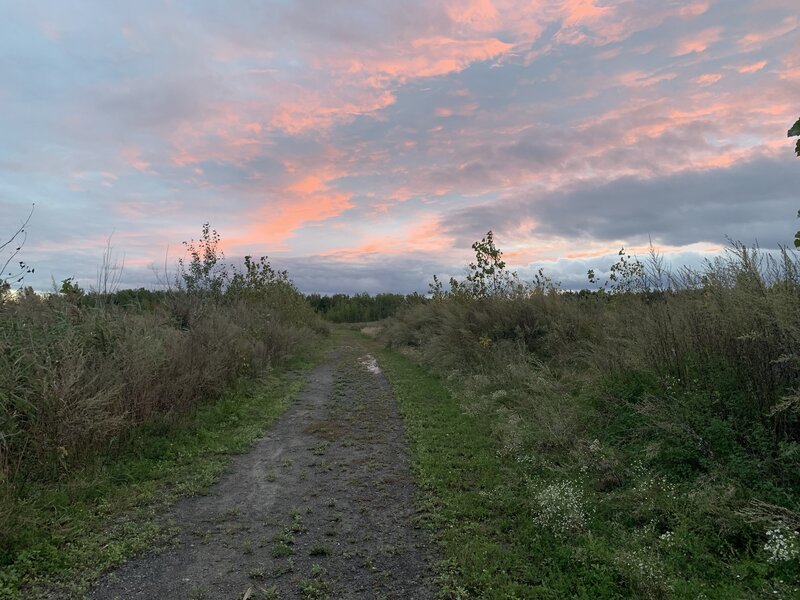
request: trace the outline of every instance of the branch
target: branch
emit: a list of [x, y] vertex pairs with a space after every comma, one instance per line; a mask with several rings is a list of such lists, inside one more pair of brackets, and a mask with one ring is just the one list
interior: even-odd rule
[[[6, 260], [0, 269], [0, 280], [6, 281], [5, 273], [7, 268], [19, 253], [27, 240], [27, 233], [26, 228], [32, 217], [35, 207], [35, 203], [33, 203], [29, 214], [20, 226], [11, 236], [6, 242], [0, 243], [0, 253], [4, 251], [7, 247], [11, 245], [20, 237], [22, 238]], [[13, 279], [22, 275], [27, 271], [27, 267], [24, 263], [20, 262], [20, 266], [21, 270], [15, 275], [8, 273], [8, 277]]]

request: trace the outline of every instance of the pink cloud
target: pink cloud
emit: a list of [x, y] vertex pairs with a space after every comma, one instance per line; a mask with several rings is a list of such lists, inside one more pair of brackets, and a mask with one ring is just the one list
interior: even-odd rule
[[475, 30], [482, 31], [494, 30], [500, 23], [498, 10], [492, 0], [469, 0], [467, 1], [451, 2], [445, 5], [445, 10], [447, 14], [453, 22], [463, 26], [467, 26]]
[[141, 155], [141, 149], [136, 146], [125, 146], [122, 150], [123, 157], [131, 167], [139, 171], [145, 172], [150, 171], [151, 166], [149, 162], [143, 159]]
[[694, 79], [695, 82], [700, 85], [710, 85], [718, 82], [722, 79], [722, 75], [718, 74], [710, 74], [712, 73], [702, 75]]
[[419, 215], [420, 223], [389, 235], [368, 236], [355, 246], [332, 249], [323, 253], [324, 256], [344, 260], [357, 260], [373, 254], [389, 254], [396, 255], [423, 252], [441, 256], [449, 250], [452, 243], [452, 239], [443, 234], [439, 222], [439, 217], [432, 215]]
[[755, 63], [738, 67], [737, 70], [740, 73], [747, 74], [756, 72], [762, 70], [767, 64], [767, 60], [763, 60]]
[[296, 197], [289, 201], [283, 201], [278, 204], [270, 202], [250, 215], [252, 224], [245, 227], [243, 235], [231, 239], [229, 244], [233, 247], [282, 244], [291, 237], [298, 228], [309, 223], [323, 221], [337, 216], [353, 206], [350, 194], [341, 192], [320, 192]]
[[697, 2], [695, 3], [689, 4], [680, 8], [678, 14], [682, 17], [688, 17], [686, 18], [696, 17], [706, 13], [711, 5], [707, 2]]
[[595, 22], [604, 17], [608, 16], [610, 12], [614, 12], [613, 8], [609, 7], [601, 7], [596, 5], [594, 0], [567, 0], [563, 3], [566, 16], [564, 22], [566, 26], [587, 22]]
[[739, 42], [743, 49], [748, 50], [753, 50], [759, 48], [765, 43], [781, 37], [794, 31], [798, 26], [798, 18], [795, 16], [790, 16], [783, 19], [780, 23], [775, 26], [762, 31], [752, 32], [742, 37]]
[[672, 72], [656, 74], [639, 71], [629, 71], [618, 76], [618, 80], [624, 87], [638, 88], [649, 87], [657, 84], [663, 81], [673, 80], [677, 77], [677, 73]]
[[394, 48], [392, 52], [379, 55], [352, 57], [349, 61], [347, 71], [352, 74], [363, 74], [367, 82], [379, 87], [390, 82], [402, 83], [412, 79], [433, 77], [445, 75], [463, 70], [473, 63], [493, 59], [512, 49], [514, 45], [494, 38], [472, 39], [460, 39], [444, 36], [434, 36], [411, 39], [405, 47]]
[[354, 87], [346, 93], [329, 96], [310, 89], [300, 89], [294, 101], [282, 101], [275, 109], [269, 122], [272, 126], [294, 135], [311, 130], [326, 129], [337, 123], [349, 121], [360, 115], [372, 114], [394, 103], [396, 97], [391, 92], [370, 87], [362, 88]]
[[678, 41], [674, 52], [674, 56], [681, 56], [694, 53], [700, 53], [704, 52], [712, 45], [721, 39], [722, 27], [711, 27], [700, 32], [684, 38]]

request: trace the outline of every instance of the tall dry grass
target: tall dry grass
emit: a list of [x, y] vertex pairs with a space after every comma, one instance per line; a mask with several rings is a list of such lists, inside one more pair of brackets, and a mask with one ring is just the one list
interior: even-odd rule
[[672, 376], [688, 384], [699, 373], [725, 368], [735, 372], [743, 397], [739, 408], [754, 418], [771, 421], [786, 437], [797, 439], [799, 432], [797, 393], [800, 386], [800, 257], [790, 250], [769, 253], [736, 244], [716, 260], [695, 271], [685, 268], [669, 273], [657, 257], [642, 263], [615, 292], [567, 292], [552, 288], [521, 287], [511, 294], [474, 298], [454, 295], [406, 309], [386, 329], [387, 342], [417, 354], [421, 360], [445, 372], [454, 370], [496, 373], [516, 362], [537, 361], [560, 373], [574, 374], [575, 370], [605, 374], [644, 368], [663, 376]]
[[128, 302], [119, 305], [114, 297], [79, 297], [24, 295], [0, 305], [0, 484], [10, 485], [29, 480], [60, 478], [92, 455], [120, 446], [135, 427], [153, 419], [174, 419], [216, 395], [238, 377], [258, 375], [299, 350], [320, 332], [319, 321], [296, 290], [286, 286], [250, 297], [240, 294], [214, 300], [178, 291], [159, 295], [146, 292], [146, 308], [128, 293]]

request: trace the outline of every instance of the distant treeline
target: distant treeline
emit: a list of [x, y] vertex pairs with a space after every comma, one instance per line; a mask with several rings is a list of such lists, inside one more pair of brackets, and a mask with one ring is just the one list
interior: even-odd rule
[[340, 323], [368, 322], [383, 319], [394, 315], [401, 307], [414, 305], [423, 303], [427, 301], [425, 297], [417, 293], [408, 295], [385, 293], [372, 296], [366, 292], [352, 296], [344, 294], [325, 295], [311, 294], [306, 296], [309, 303], [316, 312], [329, 321]]

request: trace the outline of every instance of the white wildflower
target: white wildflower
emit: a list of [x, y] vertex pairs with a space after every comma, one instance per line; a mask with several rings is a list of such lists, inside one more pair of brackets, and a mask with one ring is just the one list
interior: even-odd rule
[[539, 525], [548, 529], [556, 535], [561, 535], [584, 529], [587, 521], [587, 512], [581, 490], [571, 482], [563, 481], [546, 486], [535, 495], [538, 506], [538, 513], [533, 520]]
[[617, 562], [634, 588], [642, 597], [661, 597], [668, 596], [672, 589], [664, 572], [661, 564], [657, 556], [650, 554], [643, 550], [624, 552], [617, 557]]
[[766, 531], [767, 541], [764, 546], [764, 550], [768, 553], [767, 561], [772, 563], [789, 561], [797, 558], [800, 554], [800, 534], [794, 531], [782, 527], [778, 527]]
[[492, 400], [497, 401], [507, 397], [509, 393], [505, 390], [501, 389], [493, 392], [492, 392], [491, 396], [490, 396]]

